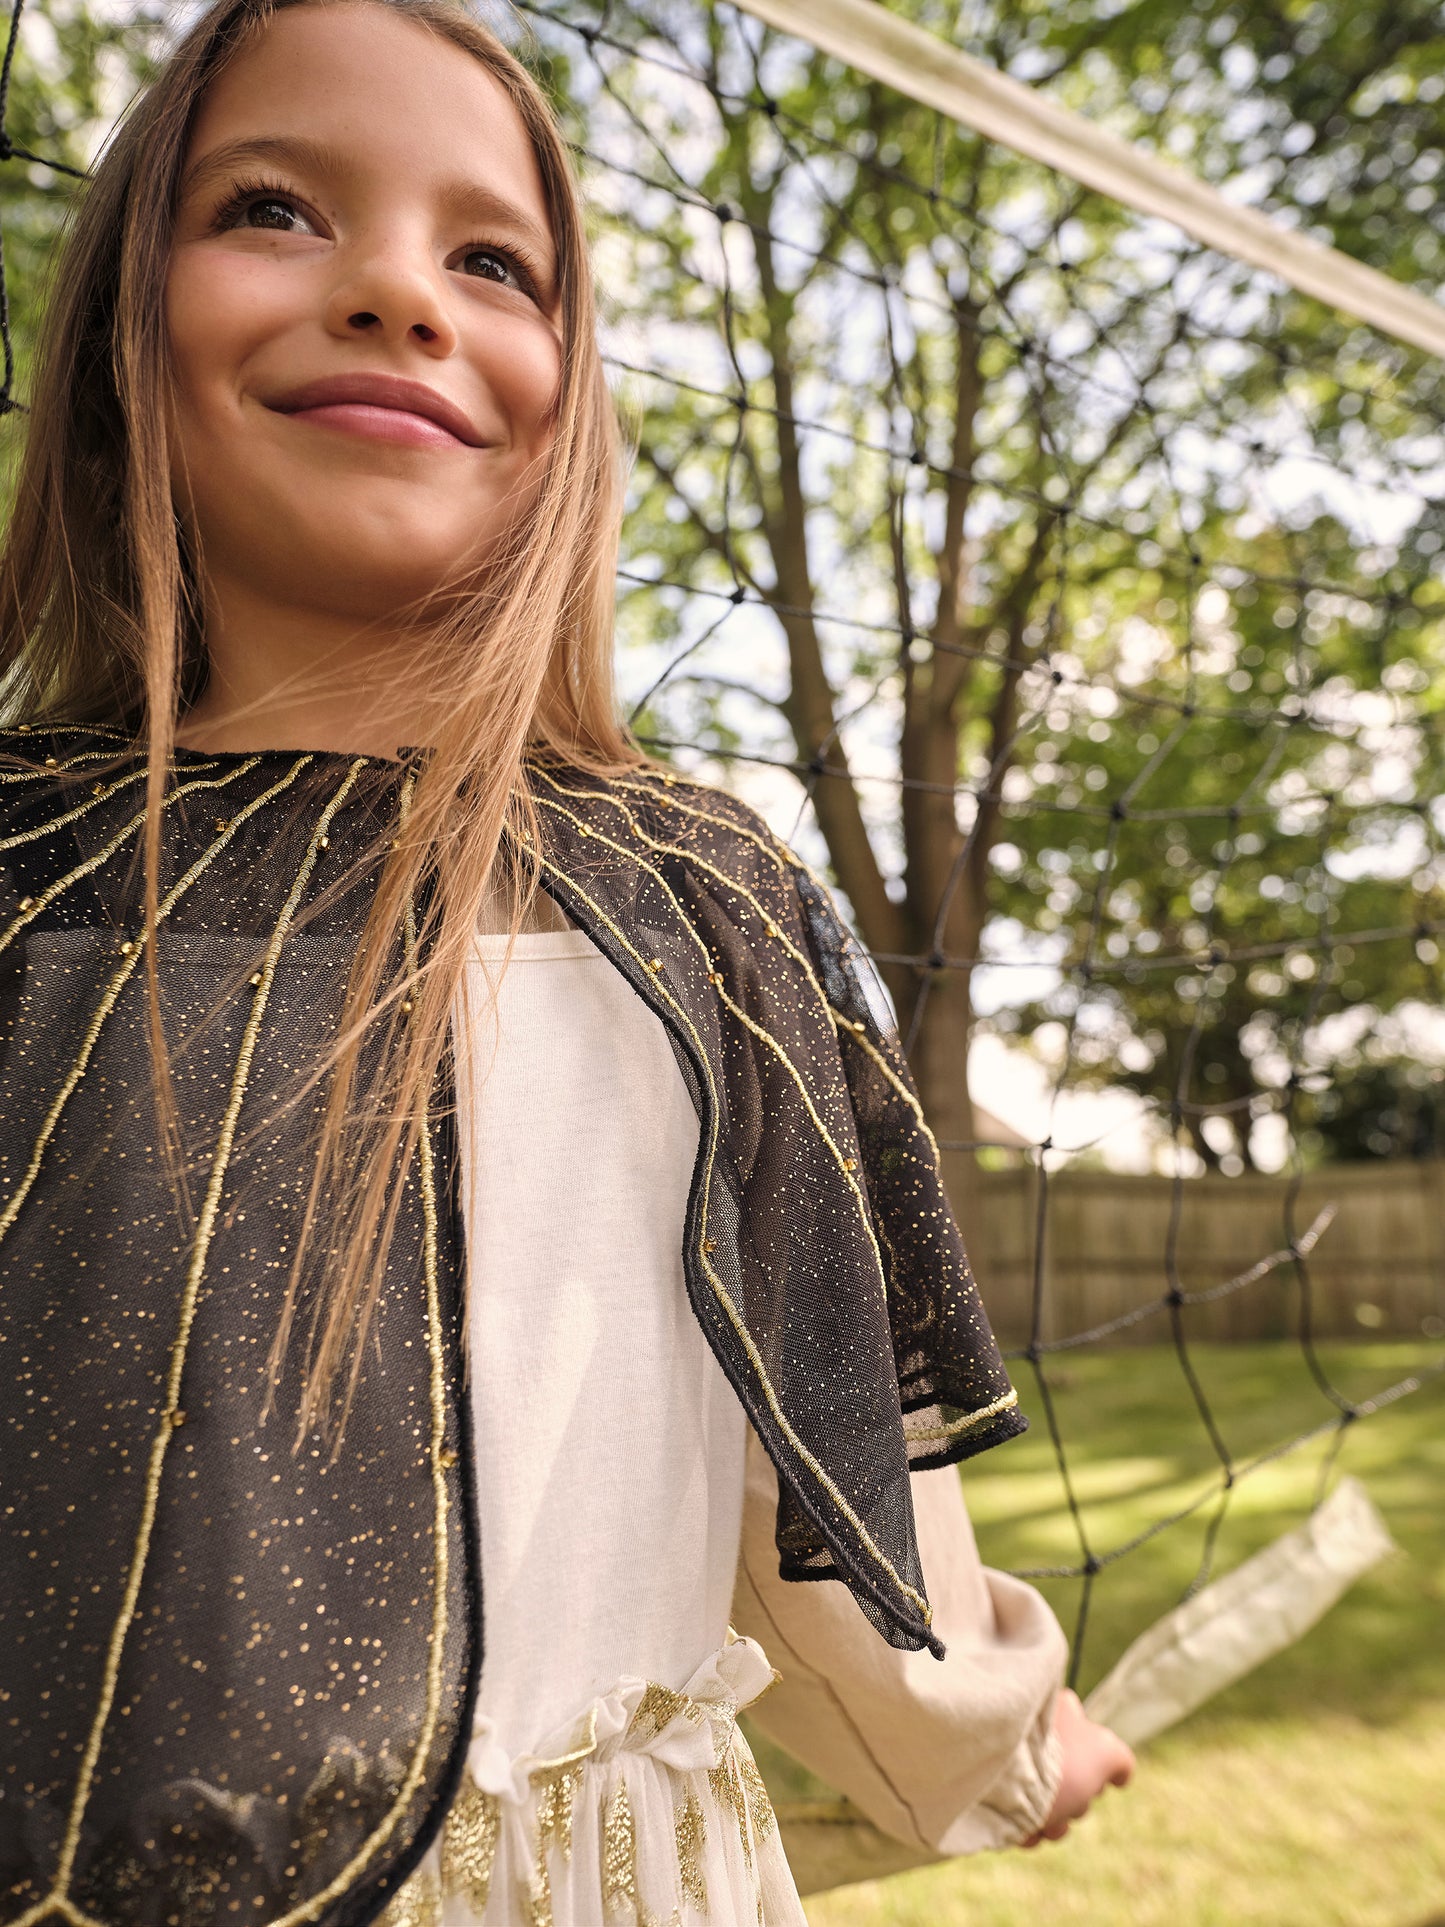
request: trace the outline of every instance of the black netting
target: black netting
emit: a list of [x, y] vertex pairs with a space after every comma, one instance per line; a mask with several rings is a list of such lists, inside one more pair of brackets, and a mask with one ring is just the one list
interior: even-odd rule
[[[1194, 1529], [1191, 1584], [1204, 1581], [1239, 1488], [1255, 1471], [1320, 1440], [1322, 1490], [1350, 1430], [1432, 1380], [1445, 1317], [1439, 956], [1445, 907], [1440, 835], [1445, 388], [1434, 363], [1012, 156], [729, 9], [687, 0], [549, 0], [524, 6], [528, 46], [563, 98], [593, 207], [609, 361], [639, 445], [619, 588], [620, 657], [638, 734], [661, 757], [740, 790], [837, 883], [880, 970], [934, 1122], [982, 1285], [1051, 1442], [1068, 1550], [1027, 1570], [1074, 1598], [1076, 1670], [1098, 1578], [1166, 1535]], [[1078, 1486], [1071, 1412], [1081, 1360], [1101, 1360], [1096, 1405], [1107, 1410], [1115, 1346], [1156, 1340], [1197, 1444], [1146, 1521], [1120, 1528]], [[1312, 1415], [1231, 1389], [1230, 1339], [1283, 1340], [1311, 1387]], [[0, 135], [14, 190], [3, 204], [37, 248], [60, 192], [42, 152]], [[965, 1076], [971, 1050], [1021, 1085], [1021, 1127], [1000, 1131]], [[0, 280], [7, 408], [23, 397]], [[1364, 1365], [1338, 1341], [1373, 1332], [1402, 1341]], [[55, 123], [54, 158], [74, 170], [76, 128]], [[0, 95], [9, 89], [21, 11], [16, 4]]]
[[[546, 2], [523, 9], [572, 119], [595, 216], [608, 352], [639, 446], [621, 585], [622, 659], [643, 740], [689, 769], [740, 787], [839, 882], [889, 989], [944, 1152], [987, 1303], [1024, 1371], [1025, 1400], [1048, 1429], [1074, 1553], [1025, 1570], [1073, 1600], [1077, 1678], [1097, 1575], [1193, 1521], [1193, 1587], [1207, 1579], [1235, 1494], [1250, 1473], [1316, 1443], [1322, 1494], [1348, 1430], [1438, 1374], [1445, 1274], [1429, 1231], [1441, 1143], [1439, 717], [1442, 384], [1435, 364], [952, 126], [726, 7]], [[1199, 1443], [1183, 1479], [1161, 1479], [1141, 1436], [1135, 1489], [1169, 1488], [1142, 1521], [1081, 1498], [1074, 1453], [1109, 1407], [1112, 1347], [1146, 1338], [1169, 1349], [1182, 1430], [1192, 1409]], [[1035, 1126], [1004, 1131], [966, 1092], [966, 1052], [1032, 1039], [1049, 1089], [1021, 1108]], [[1317, 1402], [1240, 1400], [1224, 1338], [1286, 1339]], [[1336, 1341], [1382, 1329], [1425, 1342], [1370, 1365]], [[1127, 1092], [1129, 1161], [1164, 1175], [1117, 1182], [1107, 1168]], [[1166, 1565], [1131, 1622], [1172, 1602]], [[1410, 1194], [1375, 1195], [1404, 1171], [1421, 1180]]]

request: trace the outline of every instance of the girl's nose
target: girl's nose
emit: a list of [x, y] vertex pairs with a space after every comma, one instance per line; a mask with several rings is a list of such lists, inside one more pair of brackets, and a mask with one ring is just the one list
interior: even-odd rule
[[334, 288], [327, 301], [326, 322], [329, 331], [341, 335], [371, 334], [386, 342], [410, 337], [436, 356], [443, 357], [456, 350], [457, 337], [436, 272], [427, 264], [414, 263], [395, 254], [374, 254]]

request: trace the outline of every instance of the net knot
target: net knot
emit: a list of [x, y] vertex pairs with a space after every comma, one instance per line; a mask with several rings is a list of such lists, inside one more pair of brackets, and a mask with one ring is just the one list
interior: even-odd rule
[[735, 585], [729, 596], [729, 600], [735, 607], [746, 601], [747, 593], [745, 587], [740, 583]]
[[714, 204], [713, 213], [720, 224], [725, 224], [736, 218], [736, 214], [730, 203], [723, 201]]
[[12, 140], [7, 130], [0, 128], [0, 162], [8, 161], [15, 157], [15, 149]]

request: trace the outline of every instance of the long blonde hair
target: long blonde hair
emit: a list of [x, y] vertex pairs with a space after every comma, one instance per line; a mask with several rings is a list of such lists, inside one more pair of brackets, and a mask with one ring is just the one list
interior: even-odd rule
[[[312, 1310], [300, 1424], [340, 1433], [379, 1290], [402, 1186], [447, 1047], [449, 1019], [471, 951], [479, 906], [493, 888], [509, 904], [512, 933], [526, 920], [537, 891], [535, 810], [521, 772], [529, 741], [604, 775], [646, 760], [617, 717], [611, 621], [623, 474], [616, 420], [599, 355], [582, 205], [566, 148], [541, 89], [500, 41], [450, 0], [370, 0], [466, 50], [497, 78], [522, 118], [539, 167], [557, 250], [563, 362], [552, 443], [529, 510], [479, 580], [429, 625], [428, 673], [449, 675], [456, 697], [417, 776], [352, 966], [340, 1032], [313, 1072], [331, 1071], [307, 1218], [272, 1356], [272, 1382], [290, 1336], [307, 1247], [327, 1253]], [[0, 688], [10, 717], [121, 724], [148, 758], [143, 904], [152, 939], [157, 907], [161, 807], [179, 717], [204, 684], [206, 656], [192, 563], [172, 505], [168, 424], [170, 370], [163, 298], [180, 176], [199, 101], [225, 62], [282, 7], [327, 0], [219, 0], [190, 30], [123, 121], [96, 168], [58, 261], [9, 531], [0, 558]], [[170, 1103], [152, 940], [147, 947], [158, 1105]], [[417, 906], [416, 973], [398, 961], [398, 935]]]

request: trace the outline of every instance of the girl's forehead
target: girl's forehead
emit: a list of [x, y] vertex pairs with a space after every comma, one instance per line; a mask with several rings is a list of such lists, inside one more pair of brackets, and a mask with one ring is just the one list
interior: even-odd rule
[[295, 142], [331, 156], [339, 168], [416, 183], [428, 179], [467, 180], [518, 200], [523, 211], [550, 228], [538, 163], [522, 116], [497, 77], [474, 55], [440, 33], [375, 0], [313, 0], [278, 10], [216, 77], [200, 103], [190, 143], [188, 172], [212, 153], [240, 142]]

